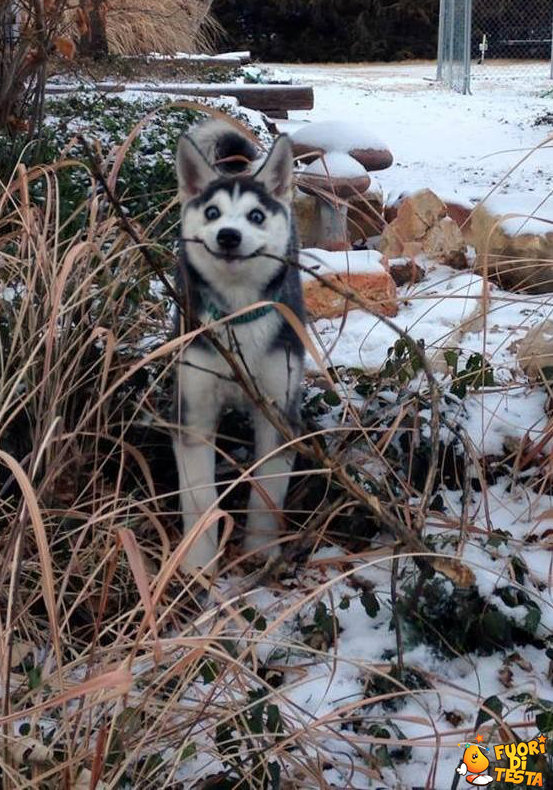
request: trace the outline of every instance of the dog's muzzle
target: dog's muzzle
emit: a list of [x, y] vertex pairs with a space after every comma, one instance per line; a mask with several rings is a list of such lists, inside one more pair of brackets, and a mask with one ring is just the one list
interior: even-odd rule
[[223, 228], [218, 231], [216, 239], [219, 246], [224, 253], [227, 253], [236, 250], [240, 245], [242, 241], [242, 234], [237, 230], [233, 228]]

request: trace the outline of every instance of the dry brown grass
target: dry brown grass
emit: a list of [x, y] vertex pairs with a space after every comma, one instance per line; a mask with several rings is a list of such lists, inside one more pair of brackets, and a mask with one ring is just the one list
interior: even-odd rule
[[[190, 334], [167, 340], [170, 329], [165, 302], [149, 286], [153, 274], [143, 252], [162, 266], [172, 262], [164, 239], [153, 241], [133, 217], [129, 234], [114, 204], [98, 193], [93, 176], [82, 227], [72, 234], [58, 220], [59, 197], [56, 168], [19, 169], [0, 191], [0, 522], [0, 773], [4, 790], [42, 789], [189, 788], [191, 780], [180, 775], [198, 755], [204, 779], [215, 774], [224, 788], [328, 788], [327, 765], [340, 770], [345, 788], [382, 783], [385, 748], [425, 746], [428, 756], [428, 787], [432, 787], [441, 744], [468, 738], [474, 722], [463, 720], [453, 727], [429, 707], [439, 694], [481, 708], [482, 699], [435, 672], [421, 670], [426, 685], [418, 688], [393, 674], [403, 663], [403, 634], [428, 573], [440, 570], [465, 594], [467, 582], [447, 551], [425, 549], [427, 521], [446, 547], [461, 549], [475, 539], [468, 514], [449, 520], [431, 509], [432, 480], [443, 473], [436, 453], [429, 459], [427, 480], [417, 485], [414, 473], [420, 438], [417, 393], [403, 391], [394, 420], [385, 408], [353, 398], [355, 382], [340, 370], [323, 377], [328, 393], [332, 378], [344, 408], [340, 421], [328, 428], [312, 423], [298, 442], [310, 465], [290, 501], [289, 520], [307, 528], [284, 539], [286, 567], [246, 574], [234, 537], [222, 562], [223, 574], [216, 585], [203, 577], [183, 578], [178, 567], [191, 539], [181, 540], [177, 500], [162, 467], [173, 463], [138, 437], [146, 424], [168, 435], [169, 380], [175, 356]], [[336, 647], [343, 598], [352, 606], [374, 591], [394, 626], [395, 658], [376, 662], [340, 654]], [[296, 695], [317, 669], [328, 687], [345, 667], [358, 678], [362, 693], [336, 701], [331, 709], [314, 716]], [[399, 703], [386, 717], [398, 729], [412, 725], [413, 715], [402, 710], [401, 700], [418, 704], [417, 719], [428, 735], [407, 739], [396, 728], [383, 737], [380, 703]], [[519, 718], [508, 725], [492, 710], [485, 734], [509, 734], [529, 721], [520, 704]], [[440, 425], [432, 371], [425, 370], [425, 405], [434, 413], [432, 445]], [[407, 437], [405, 465], [397, 463], [397, 436]], [[249, 462], [234, 462], [236, 474], [248, 481], [252, 468]], [[486, 485], [479, 459], [468, 444], [467, 458]], [[314, 624], [314, 605], [325, 604], [327, 620]], [[39, 178], [43, 184], [43, 201], [33, 197], [31, 186]], [[222, 513], [217, 509], [197, 525], [197, 533]], [[367, 464], [368, 458], [384, 471], [378, 478]], [[399, 616], [401, 599], [408, 604], [409, 618]], [[117, 186], [114, 171], [105, 173], [107, 185]], [[322, 546], [332, 550], [327, 557], [313, 557]]]
[[110, 52], [117, 54], [135, 55], [156, 52], [163, 54], [173, 54], [177, 52], [188, 52], [211, 51], [215, 37], [219, 29], [215, 21], [210, 15], [211, 0], [122, 0], [110, 4], [107, 13], [107, 34]]

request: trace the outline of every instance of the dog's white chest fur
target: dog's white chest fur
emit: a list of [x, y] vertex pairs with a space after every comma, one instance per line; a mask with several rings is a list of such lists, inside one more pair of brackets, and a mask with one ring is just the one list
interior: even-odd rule
[[[277, 379], [284, 385], [287, 371], [281, 367], [279, 354], [270, 355], [271, 344], [278, 327], [278, 316], [275, 308], [270, 313], [245, 324], [230, 325], [225, 323], [211, 330], [226, 349], [230, 351], [239, 374], [262, 392], [267, 390], [267, 377], [270, 373], [270, 368], [267, 364], [270, 357], [274, 357], [275, 382], [269, 389], [274, 392]], [[209, 405], [219, 410], [227, 406], [250, 411], [252, 403], [240, 382], [236, 380], [237, 372], [231, 368], [223, 356], [206, 351], [203, 346], [193, 345], [181, 353], [180, 359], [182, 374], [188, 378], [181, 386], [181, 392], [187, 400], [192, 400], [202, 395], [202, 388], [208, 385], [210, 390]], [[205, 313], [201, 318], [207, 327], [213, 323]], [[202, 370], [206, 375], [201, 377], [193, 372]], [[202, 408], [206, 409], [208, 401], [204, 397]]]

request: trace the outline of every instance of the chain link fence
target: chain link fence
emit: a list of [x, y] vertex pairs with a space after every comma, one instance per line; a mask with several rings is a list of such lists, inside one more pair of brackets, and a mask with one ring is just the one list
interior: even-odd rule
[[465, 93], [485, 87], [487, 82], [507, 85], [523, 79], [528, 83], [537, 85], [553, 77], [553, 0], [502, 0], [498, 3], [487, 0], [441, 0], [438, 52], [438, 79], [454, 90]]

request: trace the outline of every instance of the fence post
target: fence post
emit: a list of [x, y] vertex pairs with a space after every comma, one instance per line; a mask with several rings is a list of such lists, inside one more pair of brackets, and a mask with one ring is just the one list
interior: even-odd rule
[[[445, 5], [448, 0], [440, 0], [439, 17], [438, 42], [437, 63], [437, 73], [436, 77], [438, 81], [442, 81], [443, 75], [443, 64], [444, 54], [443, 50], [444, 46], [444, 34], [445, 12]], [[553, 68], [553, 58], [552, 60], [552, 70]]]
[[553, 16], [552, 14], [551, 32], [551, 36], [552, 40], [551, 44], [550, 69], [550, 78], [553, 79]]
[[464, 48], [464, 64], [463, 87], [463, 94], [470, 94], [471, 60], [472, 32], [472, 0], [465, 0], [465, 25]]
[[454, 78], [454, 69], [453, 64], [455, 48], [455, 28], [456, 6], [457, 0], [451, 0], [449, 10], [449, 19], [446, 20], [448, 28], [447, 32], [448, 40], [448, 70], [447, 83], [450, 88], [453, 86]]

